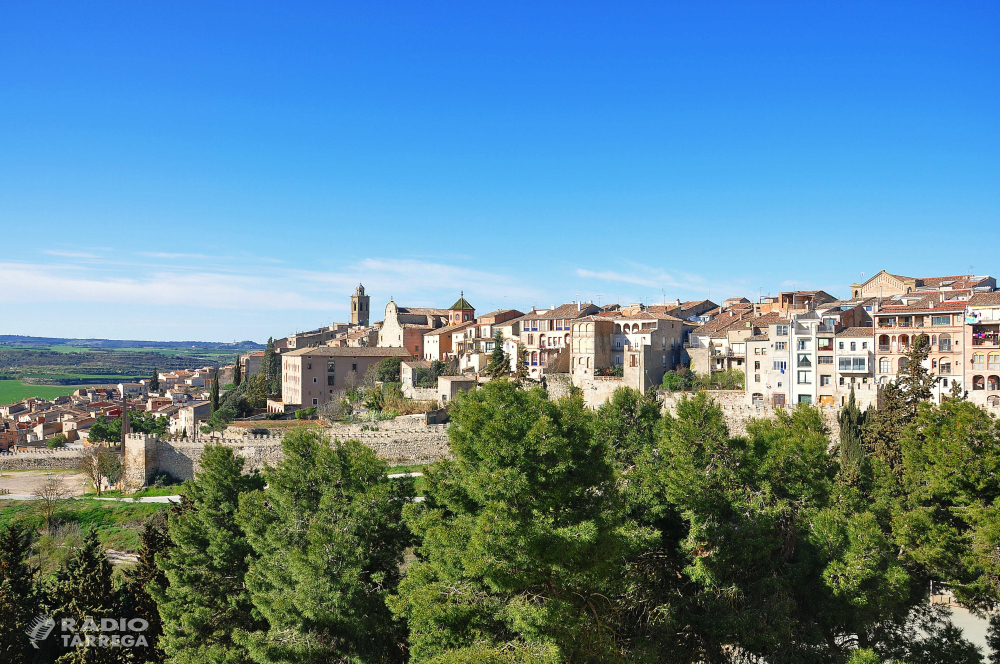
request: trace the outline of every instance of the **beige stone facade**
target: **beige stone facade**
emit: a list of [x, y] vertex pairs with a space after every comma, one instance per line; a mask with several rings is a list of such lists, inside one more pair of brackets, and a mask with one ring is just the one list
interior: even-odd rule
[[284, 403], [299, 404], [305, 407], [316, 406], [330, 401], [337, 391], [344, 389], [349, 379], [360, 381], [368, 369], [388, 357], [409, 358], [411, 354], [404, 348], [341, 348], [322, 346], [291, 351], [282, 354], [282, 395]]

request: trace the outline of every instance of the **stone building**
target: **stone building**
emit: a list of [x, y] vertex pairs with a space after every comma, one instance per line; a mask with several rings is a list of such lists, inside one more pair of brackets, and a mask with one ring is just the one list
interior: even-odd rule
[[409, 358], [412, 354], [402, 347], [339, 347], [321, 346], [294, 350], [282, 354], [282, 395], [284, 404], [296, 404], [306, 407], [316, 406], [327, 402], [335, 395], [335, 391], [345, 389], [349, 380], [361, 381], [368, 369], [388, 357]]
[[429, 331], [448, 326], [453, 314], [452, 310], [446, 309], [402, 307], [391, 300], [386, 306], [384, 320], [379, 331], [378, 346], [385, 348], [405, 348], [413, 357], [422, 358], [424, 354], [424, 343], [423, 336]]

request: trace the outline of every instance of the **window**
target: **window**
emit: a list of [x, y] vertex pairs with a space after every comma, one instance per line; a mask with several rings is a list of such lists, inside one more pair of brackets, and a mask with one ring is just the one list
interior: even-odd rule
[[951, 375], [951, 362], [942, 360], [939, 364], [939, 368], [938, 373], [945, 375]]
[[775, 350], [778, 351], [786, 351], [787, 349], [787, 342], [776, 342], [775, 345]]
[[798, 384], [810, 384], [809, 375], [810, 377], [810, 372], [806, 371], [797, 371], [797, 380]]
[[787, 366], [786, 361], [774, 360], [772, 368], [782, 373], [786, 372]]
[[890, 366], [891, 368], [890, 358], [880, 358], [879, 363], [879, 373], [888, 373], [891, 371]]
[[335, 372], [335, 360], [331, 359], [327, 362], [328, 366], [327, 370], [330, 374], [331, 373]]
[[867, 349], [867, 342], [862, 342], [862, 349]]
[[845, 357], [839, 357], [838, 360], [838, 369], [842, 371], [847, 371], [851, 369], [851, 358]]
[[313, 384], [318, 383], [318, 379], [317, 377], [313, 377]]
[[352, 372], [357, 372], [358, 368], [358, 364], [354, 363], [352, 365]]
[[755, 370], [760, 370], [761, 365], [760, 361], [755, 361]]
[[318, 405], [318, 400], [317, 398], [313, 398], [312, 401], [312, 405]]
[[776, 325], [776, 336], [788, 336], [788, 325]]
[[938, 345], [939, 343], [939, 351], [944, 352], [951, 352], [951, 338], [949, 333], [945, 333], [940, 335]]
[[828, 364], [833, 365], [833, 356], [820, 356], [816, 359], [818, 364]]
[[850, 342], [850, 349], [851, 351], [855, 351], [857, 350], [857, 346], [856, 342]]
[[932, 316], [932, 326], [950, 325], [950, 316]]
[[312, 366], [311, 363], [307, 363], [307, 370], [311, 370]]
[[797, 360], [797, 367], [811, 367], [812, 365], [809, 354], [799, 354]]
[[839, 379], [839, 384], [841, 385], [845, 385], [845, 379], [842, 375]]
[[831, 376], [827, 375], [821, 375], [820, 378], [820, 386], [829, 386], [831, 383]]
[[985, 355], [981, 353], [977, 353], [972, 356], [973, 369], [985, 369]]
[[842, 341], [838, 343], [838, 349], [842, 350], [845, 348], [844, 341], [843, 343]]
[[527, 342], [530, 346], [534, 344], [534, 335], [528, 333], [527, 338]]
[[330, 373], [327, 377], [328, 382], [328, 386], [335, 386], [335, 375]]
[[810, 404], [812, 403], [812, 399], [811, 395], [799, 395], [798, 400], [799, 403], [806, 404]]
[[816, 340], [818, 345], [818, 350], [823, 351], [833, 351], [833, 340], [829, 338], [820, 338]]
[[987, 368], [991, 370], [1000, 370], [1000, 354], [992, 353], [988, 355], [987, 364]]
[[755, 374], [755, 382], [757, 383], [761, 382], [761, 378], [759, 374]]
[[863, 357], [856, 357], [852, 358], [853, 362], [852, 371], [866, 371], [866, 362], [867, 358]]
[[797, 349], [800, 350], [806, 350], [808, 349], [808, 345], [809, 339], [799, 339], [797, 343]]

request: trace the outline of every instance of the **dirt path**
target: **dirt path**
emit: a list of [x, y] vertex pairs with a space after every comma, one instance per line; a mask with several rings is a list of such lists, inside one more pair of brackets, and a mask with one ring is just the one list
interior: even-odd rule
[[68, 497], [81, 495], [84, 482], [84, 475], [77, 470], [54, 471], [36, 470], [28, 471], [5, 471], [0, 474], [0, 489], [6, 489], [11, 494], [30, 494], [47, 480], [50, 476], [59, 478]]

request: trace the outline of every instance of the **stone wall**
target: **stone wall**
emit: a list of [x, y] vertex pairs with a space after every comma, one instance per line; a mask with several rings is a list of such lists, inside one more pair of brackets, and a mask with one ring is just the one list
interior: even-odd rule
[[[199, 460], [207, 444], [219, 444], [234, 448], [235, 453], [245, 458], [247, 471], [260, 470], [266, 466], [278, 464], [282, 457], [282, 434], [257, 435], [202, 437], [193, 440], [134, 434], [127, 436], [125, 454], [127, 482], [140, 486], [158, 471], [165, 471], [181, 480], [193, 478], [199, 468]], [[370, 448], [381, 458], [392, 463], [415, 464], [433, 462], [449, 455], [447, 425], [426, 425], [421, 417], [404, 417], [393, 420], [368, 424], [334, 425], [321, 430], [333, 440], [357, 439]]]
[[557, 400], [569, 394], [570, 390], [572, 386], [571, 375], [567, 373], [545, 373], [545, 380], [546, 387], [550, 400]]
[[[769, 405], [751, 406], [746, 404], [744, 391], [740, 390], [727, 391], [719, 390], [705, 392], [711, 398], [720, 406], [726, 418], [730, 434], [736, 436], [745, 434], [747, 424], [753, 419], [771, 418], [775, 416], [776, 409]], [[839, 407], [819, 407], [826, 426], [830, 429], [831, 440], [837, 440], [839, 436], [839, 425], [838, 416], [840, 411]], [[691, 397], [692, 393], [675, 392], [662, 394], [663, 400], [663, 408], [665, 412], [676, 413], [677, 403], [686, 396]]]
[[22, 451], [0, 455], [0, 471], [5, 470], [57, 470], [77, 467], [82, 456], [80, 450], [33, 450]]

